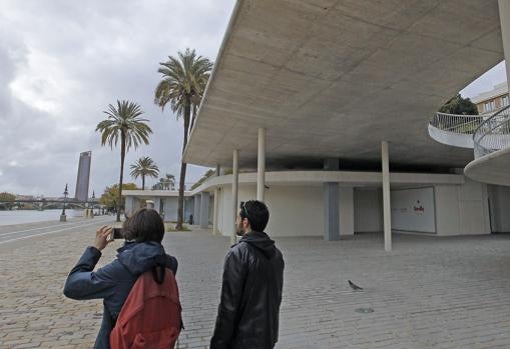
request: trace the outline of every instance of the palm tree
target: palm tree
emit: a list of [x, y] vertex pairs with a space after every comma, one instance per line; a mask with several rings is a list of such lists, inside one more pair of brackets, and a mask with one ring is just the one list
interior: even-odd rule
[[[170, 56], [168, 61], [160, 64], [158, 72], [162, 74], [162, 79], [157, 86], [155, 92], [155, 103], [163, 109], [170, 102], [171, 109], [176, 115], [177, 119], [183, 118], [184, 124], [184, 129], [183, 152], [186, 147], [190, 130], [190, 123], [194, 123], [196, 111], [204, 92], [213, 64], [210, 60], [201, 56], [197, 56], [195, 50], [186, 49], [184, 53], [178, 51], [178, 58]], [[181, 167], [179, 183], [178, 218], [176, 229], [182, 229], [183, 219], [184, 189], [186, 170], [186, 163], [181, 160]]]
[[131, 146], [136, 149], [141, 143], [149, 144], [149, 136], [152, 132], [151, 128], [145, 123], [150, 121], [139, 117], [144, 113], [138, 104], [125, 100], [121, 101], [117, 100], [117, 107], [110, 104], [105, 112], [107, 119], [99, 122], [95, 130], [101, 132], [101, 146], [108, 144], [112, 150], [118, 143], [120, 137], [121, 158], [120, 173], [117, 206], [117, 222], [120, 222], [120, 218], [122, 191], [123, 174], [125, 155]]
[[147, 157], [142, 157], [135, 162], [137, 163], [130, 165], [131, 171], [130, 175], [135, 179], [141, 176], [142, 180], [142, 191], [145, 187], [145, 177], [147, 176], [155, 178], [159, 175], [159, 168], [150, 157], [146, 156]]

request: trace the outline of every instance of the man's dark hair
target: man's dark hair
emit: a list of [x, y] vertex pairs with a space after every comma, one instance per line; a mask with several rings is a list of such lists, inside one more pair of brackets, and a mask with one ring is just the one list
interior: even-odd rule
[[123, 223], [122, 234], [126, 240], [134, 240], [138, 242], [149, 241], [153, 241], [161, 243], [164, 235], [165, 229], [163, 221], [157, 210], [145, 208], [141, 208], [132, 213], [134, 214]]
[[251, 200], [246, 202], [241, 202], [240, 213], [241, 218], [247, 218], [250, 224], [252, 230], [259, 232], [263, 232], [267, 225], [269, 218], [269, 212], [267, 206], [263, 202], [255, 200]]

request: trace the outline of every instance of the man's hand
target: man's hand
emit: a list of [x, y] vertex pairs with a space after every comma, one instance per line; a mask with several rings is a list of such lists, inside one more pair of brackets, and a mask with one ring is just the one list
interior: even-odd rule
[[103, 226], [98, 230], [96, 232], [95, 242], [94, 247], [101, 251], [107, 246], [107, 244], [111, 242], [112, 241], [108, 241], [108, 237], [112, 232], [112, 228], [107, 226]]

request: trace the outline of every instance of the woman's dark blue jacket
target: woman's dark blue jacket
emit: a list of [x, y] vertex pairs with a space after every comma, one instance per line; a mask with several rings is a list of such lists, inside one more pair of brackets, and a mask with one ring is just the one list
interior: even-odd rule
[[167, 267], [171, 269], [175, 275], [178, 263], [175, 258], [166, 254], [162, 244], [153, 241], [148, 242], [127, 242], [122, 248], [118, 249], [117, 259], [94, 272], [94, 268], [101, 256], [101, 252], [94, 247], [88, 247], [76, 265], [71, 271], [66, 281], [64, 289], [64, 295], [70, 298], [78, 300], [97, 299], [103, 299], [104, 308], [102, 324], [95, 342], [94, 348], [100, 349], [109, 348], [109, 335], [127, 297], [138, 276], [151, 268], [164, 261]]

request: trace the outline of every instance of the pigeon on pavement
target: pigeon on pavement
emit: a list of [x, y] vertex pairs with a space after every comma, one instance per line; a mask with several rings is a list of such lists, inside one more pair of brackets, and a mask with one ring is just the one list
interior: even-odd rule
[[355, 284], [350, 280], [348, 280], [349, 285], [353, 290], [358, 291], [362, 291], [363, 289], [363, 288]]

